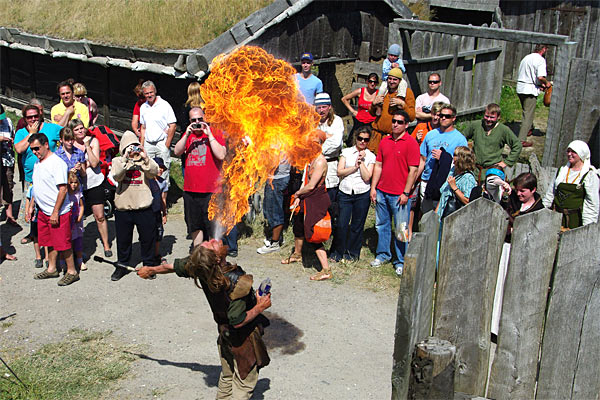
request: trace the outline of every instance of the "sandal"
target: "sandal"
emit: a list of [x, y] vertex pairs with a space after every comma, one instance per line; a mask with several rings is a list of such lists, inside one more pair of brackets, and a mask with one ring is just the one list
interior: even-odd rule
[[9, 261], [13, 261], [17, 260], [17, 257], [13, 255], [3, 252], [1, 253], [0, 254], [0, 261], [8, 260]]
[[39, 273], [34, 275], [34, 279], [40, 280], [39, 279], [57, 278], [61, 275], [59, 274], [58, 270], [57, 270], [52, 273], [49, 272], [48, 269], [45, 269], [45, 270]]
[[286, 259], [282, 259], [281, 262], [281, 264], [290, 264], [303, 261], [302, 260], [302, 256], [301, 254], [293, 253]]
[[330, 271], [324, 272], [326, 271], [322, 271], [310, 277], [310, 280], [315, 281], [320, 281], [327, 280], [332, 278], [332, 272]]
[[62, 279], [58, 281], [58, 286], [67, 286], [75, 282], [80, 280], [79, 274], [75, 274], [65, 273], [65, 274]]
[[22, 243], [20, 244], [27, 244], [32, 242], [34, 240], [30, 237], [32, 236], [26, 235], [28, 236], [23, 237], [20, 242]]

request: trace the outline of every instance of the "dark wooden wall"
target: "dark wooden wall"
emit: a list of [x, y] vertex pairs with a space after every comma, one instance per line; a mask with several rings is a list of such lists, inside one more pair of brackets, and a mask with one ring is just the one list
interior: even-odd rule
[[122, 130], [130, 129], [132, 111], [136, 100], [133, 90], [139, 79], [151, 80], [156, 84], [159, 95], [170, 103], [179, 119], [183, 104], [187, 98], [187, 86], [192, 81], [171, 77], [166, 75], [143, 72], [134, 72], [125, 68], [113, 67], [104, 67], [97, 64], [64, 58], [54, 58], [50, 56], [2, 47], [0, 52], [1, 94], [13, 100], [12, 106], [19, 107], [34, 97], [40, 99], [48, 113], [51, 107], [59, 101], [56, 85], [64, 79], [71, 78], [86, 85], [88, 96], [95, 100], [99, 107], [100, 115], [98, 123], [107, 125], [113, 129]]
[[388, 25], [397, 15], [385, 3], [378, 1], [368, 1], [322, 2], [316, 1], [298, 13], [266, 31], [261, 37], [251, 43], [259, 46], [278, 57], [292, 63], [299, 62], [301, 53], [308, 51], [313, 54], [317, 62], [321, 59], [340, 60], [357, 59], [362, 41], [371, 42], [370, 50], [372, 58], [378, 59], [387, 55], [388, 41]]
[[[573, 41], [578, 42], [576, 53], [576, 57], [591, 60], [600, 60], [600, 1], [573, 0], [569, 1], [544, 0], [530, 1], [522, 1], [500, 0], [500, 7], [502, 14], [502, 20], [504, 28], [555, 34], [566, 35]], [[516, 80], [520, 60], [526, 55], [533, 51], [533, 45], [526, 43], [508, 43], [506, 50], [506, 59], [515, 61], [506, 63], [504, 69], [504, 78], [510, 80]], [[556, 59], [555, 49], [551, 47], [546, 57], [548, 64], [548, 74], [552, 76]]]

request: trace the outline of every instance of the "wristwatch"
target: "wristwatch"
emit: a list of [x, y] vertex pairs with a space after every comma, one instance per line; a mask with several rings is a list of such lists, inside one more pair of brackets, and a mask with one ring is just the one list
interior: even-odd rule
[[408, 192], [403, 192], [404, 195], [408, 197], [410, 196], [410, 193]]

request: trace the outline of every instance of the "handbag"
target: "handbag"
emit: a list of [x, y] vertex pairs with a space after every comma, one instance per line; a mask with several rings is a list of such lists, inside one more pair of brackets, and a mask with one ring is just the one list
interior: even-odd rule
[[543, 102], [546, 107], [549, 107], [551, 102], [551, 98], [553, 89], [553, 86], [550, 86], [550, 87], [546, 89], [543, 99]]
[[330, 237], [332, 233], [331, 217], [328, 211], [327, 211], [325, 216], [314, 225], [313, 233], [310, 238], [306, 237], [306, 241], [313, 243], [322, 243], [327, 241]]

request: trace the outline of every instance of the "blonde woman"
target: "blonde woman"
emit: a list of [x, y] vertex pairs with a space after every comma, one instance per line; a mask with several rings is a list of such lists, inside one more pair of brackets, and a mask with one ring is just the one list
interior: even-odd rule
[[436, 211], [441, 218], [444, 218], [468, 203], [472, 189], [478, 185], [473, 172], [475, 168], [475, 156], [472, 150], [466, 146], [457, 146], [454, 152], [453, 162], [454, 166], [447, 179], [440, 189], [441, 197]]

